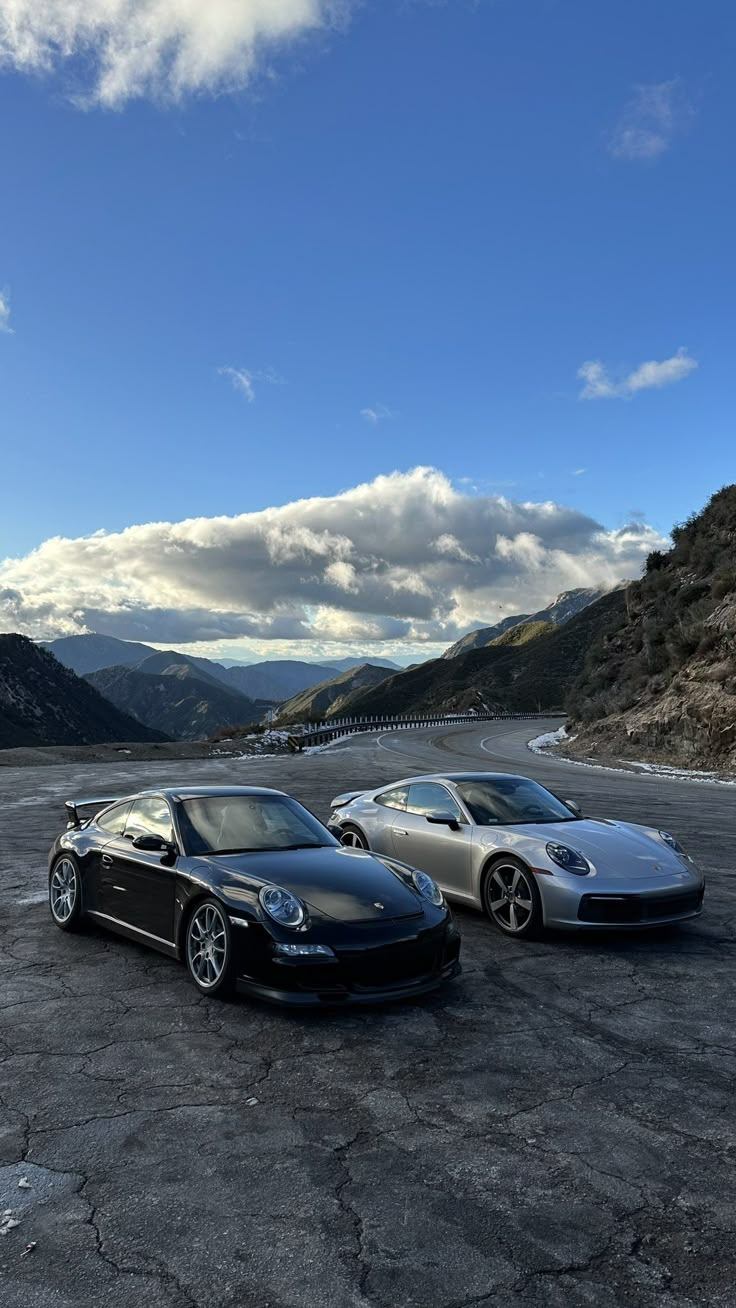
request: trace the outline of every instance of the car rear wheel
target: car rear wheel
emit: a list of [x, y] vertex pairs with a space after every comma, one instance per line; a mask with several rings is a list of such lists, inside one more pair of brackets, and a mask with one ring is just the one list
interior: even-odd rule
[[483, 903], [486, 912], [495, 926], [506, 935], [522, 938], [533, 938], [541, 933], [543, 926], [541, 898], [532, 874], [526, 866], [512, 857], [505, 857], [493, 863], [486, 874], [483, 887]]
[[234, 962], [230, 927], [226, 913], [217, 900], [209, 898], [197, 904], [187, 924], [185, 956], [190, 977], [202, 993], [224, 998], [232, 994], [235, 987]]
[[349, 847], [367, 850], [369, 847], [367, 839], [360, 829], [350, 824], [346, 824], [341, 831], [341, 842], [344, 846]]
[[49, 875], [49, 906], [53, 920], [60, 929], [67, 931], [74, 931], [80, 928], [82, 916], [81, 889], [79, 872], [75, 859], [70, 855], [62, 855], [54, 864]]

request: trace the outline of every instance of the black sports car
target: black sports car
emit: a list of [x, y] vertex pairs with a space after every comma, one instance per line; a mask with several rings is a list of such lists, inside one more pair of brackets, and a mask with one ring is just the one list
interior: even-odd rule
[[[68, 826], [52, 845], [49, 858], [49, 900], [52, 917], [61, 930], [74, 930], [86, 916], [125, 936], [185, 961], [192, 979], [202, 993], [224, 995], [236, 987], [274, 1002], [297, 1005], [368, 1003], [419, 995], [459, 973], [460, 938], [441, 893], [431, 877], [394, 859], [344, 847], [309, 811], [281, 791], [247, 787], [150, 790], [122, 799], [67, 801]], [[93, 807], [96, 816], [82, 821], [79, 809]]]

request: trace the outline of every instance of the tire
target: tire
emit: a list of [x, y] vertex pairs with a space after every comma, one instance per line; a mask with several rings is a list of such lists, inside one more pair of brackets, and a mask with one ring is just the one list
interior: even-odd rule
[[537, 939], [543, 932], [543, 914], [540, 894], [533, 875], [525, 864], [512, 856], [504, 856], [497, 859], [490, 865], [483, 882], [483, 908], [494, 925], [502, 934], [519, 939]]
[[369, 846], [367, 839], [363, 832], [355, 825], [348, 823], [341, 828], [341, 843], [347, 847], [350, 847], [368, 850]]
[[55, 860], [49, 875], [49, 906], [53, 922], [62, 930], [71, 932], [81, 930], [83, 916], [80, 872], [76, 860], [71, 854], [64, 854]]
[[190, 977], [200, 993], [221, 998], [231, 997], [235, 988], [235, 970], [231, 928], [226, 911], [216, 899], [210, 897], [195, 904], [187, 923], [185, 938], [184, 957]]

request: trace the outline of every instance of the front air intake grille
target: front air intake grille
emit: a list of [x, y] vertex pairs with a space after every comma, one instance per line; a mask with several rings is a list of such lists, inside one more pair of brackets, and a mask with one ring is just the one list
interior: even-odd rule
[[619, 925], [639, 924], [677, 917], [697, 912], [702, 904], [703, 890], [697, 890], [663, 895], [639, 896], [635, 895], [583, 895], [578, 910], [578, 920], [589, 923]]

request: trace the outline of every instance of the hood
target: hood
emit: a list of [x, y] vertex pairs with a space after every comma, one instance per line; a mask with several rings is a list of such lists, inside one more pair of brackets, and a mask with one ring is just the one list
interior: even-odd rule
[[425, 901], [388, 864], [369, 852], [340, 846], [325, 846], [317, 848], [288, 851], [273, 851], [227, 856], [213, 856], [210, 861], [217, 866], [223, 891], [245, 887], [257, 890], [266, 884], [277, 884], [290, 891], [304, 902], [313, 914], [345, 923], [369, 923], [422, 915]]
[[660, 874], [671, 877], [673, 873], [686, 872], [689, 865], [647, 828], [604, 820], [584, 819], [576, 822], [539, 824], [533, 828], [535, 838], [545, 843], [549, 841], [568, 845], [582, 853], [594, 866], [597, 872], [615, 880], [627, 881], [653, 878]]

